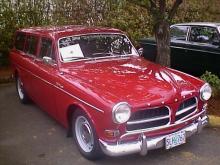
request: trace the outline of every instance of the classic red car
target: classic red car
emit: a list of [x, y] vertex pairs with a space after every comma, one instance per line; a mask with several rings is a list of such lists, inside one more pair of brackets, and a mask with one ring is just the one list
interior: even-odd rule
[[186, 142], [186, 138], [201, 131], [204, 126], [209, 122], [206, 113], [207, 101], [211, 96], [211, 89], [208, 84], [199, 79], [172, 69], [155, 64], [146, 60], [140, 56], [126, 35], [119, 30], [111, 28], [106, 28], [75, 26], [63, 26], [61, 27], [37, 27], [18, 30], [15, 36], [14, 47], [10, 53], [11, 62], [13, 67], [16, 80], [16, 85], [19, 98], [22, 103], [26, 103], [31, 99], [64, 126], [68, 131], [68, 136], [72, 135], [81, 154], [89, 159], [94, 159], [98, 158], [104, 154], [111, 156], [117, 156], [135, 153], [140, 153], [145, 156], [148, 151], [162, 147], [169, 149]]

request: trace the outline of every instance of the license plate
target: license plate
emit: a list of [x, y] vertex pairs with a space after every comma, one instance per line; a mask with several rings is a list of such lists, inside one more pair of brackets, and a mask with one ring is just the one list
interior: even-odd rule
[[165, 145], [166, 149], [170, 149], [174, 147], [178, 146], [185, 143], [186, 142], [186, 138], [185, 131], [181, 131], [174, 133], [167, 136], [166, 135], [165, 141]]

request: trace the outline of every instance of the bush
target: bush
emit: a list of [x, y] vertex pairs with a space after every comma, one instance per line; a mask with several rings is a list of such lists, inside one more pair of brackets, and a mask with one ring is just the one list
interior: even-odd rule
[[[15, 31], [20, 28], [34, 26], [57, 25], [77, 24], [114, 27], [125, 31], [135, 44], [139, 44], [136, 41], [144, 37], [152, 37], [153, 21], [146, 9], [145, 9], [126, 0], [65, 0], [61, 1], [55, 0], [0, 0], [1, 7], [0, 8], [0, 53], [2, 53], [2, 59], [0, 56], [0, 67], [9, 64], [8, 59], [8, 53], [12, 44], [13, 36]], [[219, 0], [186, 0], [180, 7], [175, 18], [172, 22], [173, 23], [199, 21], [207, 21], [218, 22], [220, 18], [219, 9]], [[173, 1], [169, 0], [169, 6]]]
[[213, 90], [213, 95], [214, 97], [219, 95], [220, 93], [220, 80], [218, 76], [214, 74], [213, 74], [210, 72], [206, 71], [200, 78], [209, 83], [211, 86]]

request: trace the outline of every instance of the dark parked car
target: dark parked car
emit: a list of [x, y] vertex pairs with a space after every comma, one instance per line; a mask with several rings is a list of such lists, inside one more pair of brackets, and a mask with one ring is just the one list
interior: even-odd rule
[[[220, 76], [220, 23], [184, 23], [180, 24], [176, 24], [171, 26], [171, 67], [176, 69], [193, 75], [198, 76], [202, 75], [206, 70], [211, 72]], [[145, 38], [140, 40], [140, 44], [144, 49], [144, 57], [152, 61], [155, 61], [156, 53], [156, 44], [154, 39]]]

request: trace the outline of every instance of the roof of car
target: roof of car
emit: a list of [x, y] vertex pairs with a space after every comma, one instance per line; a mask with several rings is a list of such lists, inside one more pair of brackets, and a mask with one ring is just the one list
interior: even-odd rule
[[185, 26], [183, 25], [188, 26], [207, 26], [216, 27], [220, 26], [220, 23], [212, 22], [191, 22], [189, 23], [182, 23], [171, 25], [174, 26], [180, 25]]
[[123, 32], [119, 30], [114, 28], [100, 27], [89, 26], [75, 25], [67, 25], [65, 26], [50, 26], [36, 27], [24, 28], [19, 30], [19, 31], [29, 33], [41, 35], [46, 35], [53, 36], [58, 38], [71, 35], [76, 35], [92, 33], [121, 33]]

